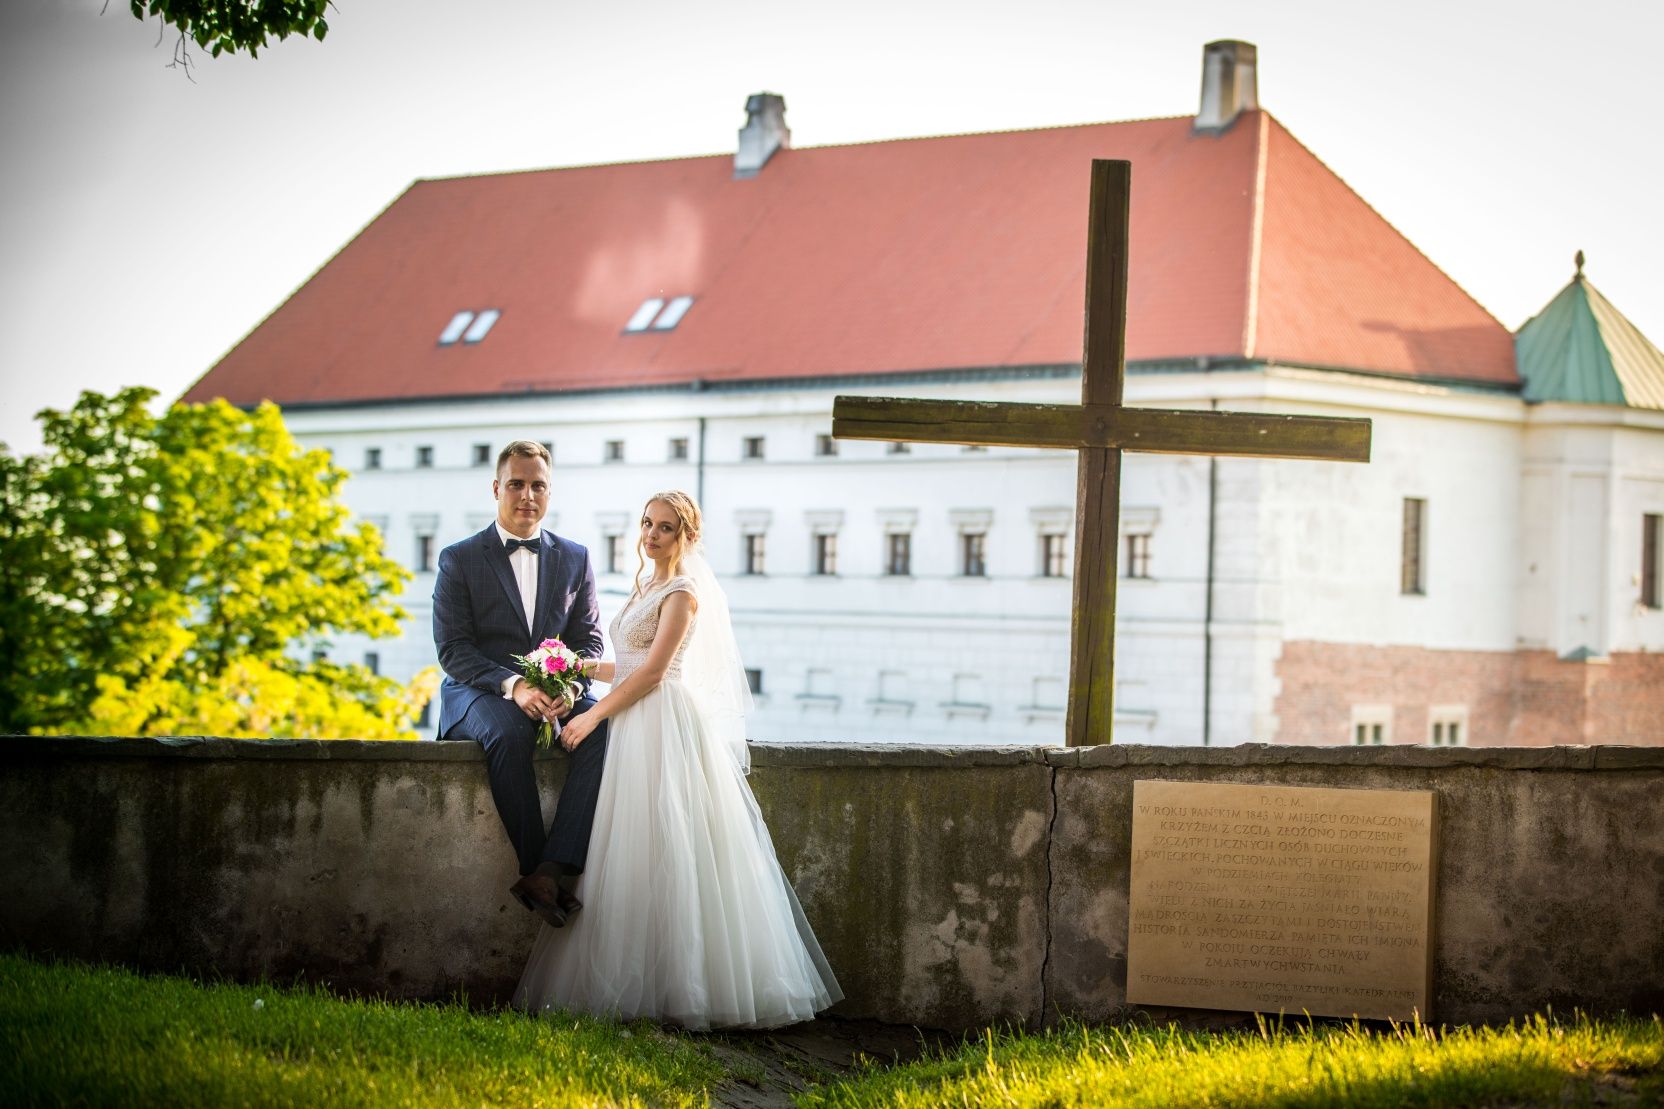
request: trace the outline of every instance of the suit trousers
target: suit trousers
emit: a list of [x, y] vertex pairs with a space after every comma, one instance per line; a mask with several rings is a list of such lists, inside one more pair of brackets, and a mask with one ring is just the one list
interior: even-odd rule
[[[560, 795], [552, 826], [545, 826], [534, 766], [538, 723], [528, 718], [512, 700], [488, 696], [478, 698], [447, 735], [447, 739], [474, 740], [484, 748], [493, 798], [511, 844], [516, 853], [522, 875], [530, 874], [543, 862], [555, 863], [568, 875], [583, 873], [607, 747], [608, 721], [603, 721], [569, 756], [568, 774]], [[585, 712], [597, 702], [586, 696], [573, 709], [574, 714]]]

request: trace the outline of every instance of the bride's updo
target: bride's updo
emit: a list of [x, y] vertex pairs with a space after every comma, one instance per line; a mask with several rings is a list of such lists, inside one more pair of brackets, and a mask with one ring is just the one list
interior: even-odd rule
[[[685, 555], [696, 546], [702, 533], [702, 516], [699, 508], [692, 496], [682, 491], [674, 490], [653, 494], [644, 504], [642, 516], [646, 515], [647, 508], [656, 502], [665, 505], [674, 513], [678, 521], [677, 536], [677, 548], [672, 563], [673, 567], [679, 565]], [[641, 576], [646, 567], [645, 555], [642, 540], [638, 537], [637, 546], [638, 560], [637, 591], [641, 588]]]

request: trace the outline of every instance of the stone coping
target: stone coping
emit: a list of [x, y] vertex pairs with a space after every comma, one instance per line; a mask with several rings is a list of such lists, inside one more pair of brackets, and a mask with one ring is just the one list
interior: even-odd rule
[[[1664, 768], [1664, 747], [1606, 745], [1531, 747], [1434, 748], [1411, 745], [1371, 747], [1250, 744], [1214, 747], [1119, 744], [1093, 747], [804, 743], [757, 743], [750, 746], [754, 765], [779, 768], [852, 767], [982, 767], [1006, 765], [1043, 765], [1064, 769], [1128, 767], [1235, 767], [1281, 765], [1350, 766], [1381, 768], [1487, 767], [1522, 770], [1596, 770]], [[0, 736], [0, 761], [47, 757], [122, 757], [439, 762], [483, 762], [482, 749], [469, 742], [254, 740], [196, 736], [155, 738], [66, 736]], [[558, 751], [539, 753], [539, 759], [556, 759]]]

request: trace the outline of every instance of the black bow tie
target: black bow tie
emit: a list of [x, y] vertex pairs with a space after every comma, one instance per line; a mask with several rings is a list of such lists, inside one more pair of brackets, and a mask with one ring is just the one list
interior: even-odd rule
[[517, 539], [511, 538], [506, 541], [505, 550], [510, 556], [518, 549], [523, 548], [534, 553], [540, 552], [540, 541], [536, 539]]

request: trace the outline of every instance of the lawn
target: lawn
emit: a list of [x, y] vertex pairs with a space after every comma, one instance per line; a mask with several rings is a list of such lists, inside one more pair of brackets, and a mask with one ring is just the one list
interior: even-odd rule
[[182, 978], [137, 975], [113, 968], [47, 964], [0, 955], [0, 1090], [9, 1104], [144, 1105], [180, 1107], [242, 1105], [349, 1106], [482, 1105], [701, 1105], [727, 1072], [696, 1038], [666, 1035], [647, 1023], [629, 1027], [593, 1019], [533, 1019], [517, 1012], [472, 1012], [459, 1005], [425, 1005], [342, 999], [317, 989], [196, 983]]
[[1293, 1026], [1262, 1020], [1256, 1032], [1197, 1032], [1168, 1027], [1065, 1026], [1044, 1034], [994, 1035], [937, 1058], [881, 1071], [806, 1093], [798, 1104], [819, 1109], [865, 1106], [1163, 1106], [1398, 1107], [1581, 1105], [1664, 1105], [1664, 1027], [1659, 1020], [1560, 1021], [1541, 1018], [1509, 1028], [1436, 1031], [1414, 1026], [1381, 1031], [1343, 1025]]
[[[530, 1018], [519, 1013], [341, 998], [317, 989], [217, 984], [0, 955], [0, 1089], [11, 1104], [144, 1105], [704, 1105], [740, 1091], [749, 1103], [786, 1102], [787, 1091], [757, 1078], [779, 1067], [768, 1036], [716, 1037], [663, 1032], [644, 1021], [630, 1026], [586, 1018]], [[795, 1099], [803, 1107], [986, 1105], [1245, 1106], [1664, 1105], [1664, 1025], [1658, 1020], [1538, 1019], [1513, 1028], [1435, 1031], [1413, 1027], [1384, 1031], [1332, 1025], [1309, 1028], [1264, 1023], [1254, 1032], [1208, 1033], [1161, 1027], [1067, 1025], [1042, 1034], [997, 1034], [900, 1066], [869, 1066], [846, 1075], [824, 1072]]]

